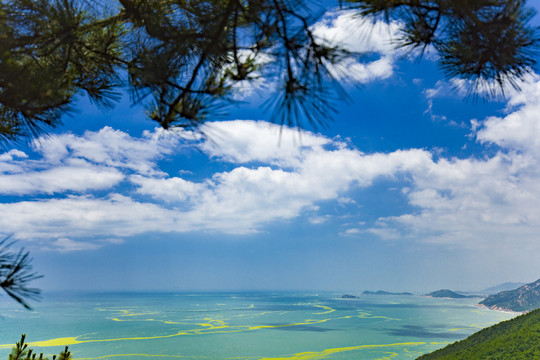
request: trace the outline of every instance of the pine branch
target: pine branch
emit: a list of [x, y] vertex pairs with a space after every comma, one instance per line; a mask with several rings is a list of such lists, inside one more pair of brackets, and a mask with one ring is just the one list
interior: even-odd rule
[[28, 287], [28, 283], [43, 277], [32, 271], [30, 253], [22, 249], [17, 253], [11, 252], [9, 248], [13, 245], [13, 242], [8, 242], [9, 236], [0, 242], [0, 286], [8, 295], [27, 309], [32, 309], [26, 300], [38, 300], [40, 297], [40, 290], [35, 288]]

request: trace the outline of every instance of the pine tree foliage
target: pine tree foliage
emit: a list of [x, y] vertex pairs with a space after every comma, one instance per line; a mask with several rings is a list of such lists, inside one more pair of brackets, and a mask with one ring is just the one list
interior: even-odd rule
[[[28, 348], [28, 344], [25, 341], [26, 334], [22, 334], [20, 341], [16, 343], [8, 357], [8, 360], [50, 360], [42, 354], [41, 352], [38, 358], [37, 353], [33, 353], [33, 350]], [[68, 347], [66, 346], [64, 351], [62, 351], [58, 356], [53, 354], [52, 360], [72, 360], [71, 352], [68, 351]]]
[[[111, 107], [118, 98], [121, 87], [128, 87], [133, 103], [146, 105], [149, 118], [166, 128], [177, 127], [195, 128], [230, 104], [240, 83], [249, 82], [261, 77], [277, 82], [273, 96], [268, 100], [277, 123], [301, 127], [306, 122], [316, 127], [326, 124], [330, 113], [335, 112], [336, 101], [347, 97], [330, 69], [353, 54], [316, 38], [311, 26], [319, 18], [310, 11], [311, 2], [304, 0], [4, 0], [0, 2], [0, 140], [18, 140], [34, 136], [41, 131], [59, 124], [62, 116], [71, 110], [77, 97], [86, 94], [98, 107]], [[448, 76], [459, 76], [477, 83], [487, 80], [505, 85], [523, 77], [534, 63], [532, 49], [536, 41], [535, 31], [526, 25], [531, 15], [523, 0], [376, 0], [364, 1], [350, 0], [345, 2], [362, 16], [383, 15], [388, 19], [399, 19], [404, 25], [402, 44], [422, 48], [432, 46], [440, 53], [442, 67]]]
[[17, 360], [24, 359], [29, 353], [28, 345], [25, 342], [25, 334], [23, 334], [20, 341], [16, 343], [8, 357], [9, 360]]
[[29, 253], [23, 249], [18, 252], [13, 252], [10, 248], [14, 243], [9, 241], [9, 237], [0, 242], [0, 286], [8, 295], [27, 309], [32, 309], [27, 301], [39, 299], [40, 293], [39, 289], [29, 287], [30, 282], [42, 277], [32, 270], [31, 259]]
[[538, 38], [537, 28], [529, 26], [529, 21], [534, 15], [534, 11], [526, 6], [526, 0], [370, 0], [348, 0], [352, 7], [358, 9], [361, 16], [381, 16], [386, 20], [400, 20], [403, 25], [401, 34], [400, 45], [423, 51], [430, 47], [436, 50], [440, 56], [439, 63], [448, 78], [456, 77], [468, 80], [472, 83], [471, 91], [488, 91], [488, 95], [495, 95], [500, 91], [504, 92], [508, 85], [518, 89], [518, 82], [531, 72], [536, 61]]
[[61, 115], [68, 111], [75, 95], [83, 91], [98, 104], [106, 106], [115, 95], [114, 89], [117, 84], [117, 64], [114, 58], [121, 53], [118, 40], [121, 32], [120, 24], [113, 20], [98, 26], [96, 16], [82, 10], [74, 1], [62, 0], [17, 0], [0, 2], [0, 104], [0, 133], [4, 138], [15, 139], [21, 136], [33, 136], [44, 126], [53, 126], [58, 124]]
[[76, 96], [85, 92], [98, 106], [110, 106], [118, 96], [116, 90], [125, 80], [134, 103], [146, 103], [150, 118], [164, 127], [195, 127], [232, 100], [235, 84], [244, 81], [249, 82], [260, 76], [278, 76], [279, 82], [276, 104], [280, 121], [293, 126], [302, 115], [314, 124], [321, 123], [322, 115], [327, 112], [337, 95], [331, 87], [337, 85], [327, 68], [349, 54], [345, 51], [318, 42], [309, 27], [315, 20], [302, 0], [120, 0], [116, 2], [96, 2], [72, 0], [2, 1], [0, 8], [0, 133], [4, 140], [33, 136], [44, 127], [57, 125], [62, 114], [68, 112]]

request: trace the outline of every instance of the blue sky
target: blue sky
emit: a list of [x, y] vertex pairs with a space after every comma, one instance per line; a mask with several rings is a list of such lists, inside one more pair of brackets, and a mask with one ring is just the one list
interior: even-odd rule
[[144, 111], [124, 100], [113, 110], [103, 113], [80, 98], [77, 112], [63, 120], [65, 124], [32, 144], [9, 149], [0, 155], [0, 228], [32, 253], [35, 269], [46, 276], [34, 284], [45, 290], [241, 290], [258, 289], [325, 290], [359, 292], [368, 289], [423, 291], [440, 289], [477, 290], [508, 281], [530, 282], [540, 277], [540, 77], [534, 74], [522, 85], [522, 91], [491, 102], [465, 100], [457, 79], [444, 79], [432, 54], [419, 61], [407, 57], [391, 45], [400, 24], [378, 25], [367, 35], [358, 19], [345, 12], [328, 13], [315, 27], [317, 35], [371, 55], [362, 62], [346, 64], [349, 76], [343, 81], [353, 101], [339, 104], [339, 113], [327, 128], [296, 131], [271, 124], [261, 96], [273, 89], [272, 81], [261, 81], [253, 87], [243, 87], [238, 96], [242, 102], [234, 106], [220, 120], [203, 126], [211, 142], [192, 132], [165, 132], [145, 117]]

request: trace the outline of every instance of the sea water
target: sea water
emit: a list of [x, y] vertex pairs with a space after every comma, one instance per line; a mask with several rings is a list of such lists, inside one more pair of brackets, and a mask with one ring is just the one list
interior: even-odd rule
[[363, 295], [356, 299], [342, 299], [340, 294], [325, 293], [241, 292], [237, 293], [134, 293], [60, 294], [48, 295], [29, 312], [4, 296], [0, 300], [0, 359], [7, 359], [12, 345], [24, 334], [34, 351], [57, 355], [67, 345], [75, 359], [85, 360], [96, 359], [164, 359], [260, 360], [265, 359], [312, 360], [318, 359], [339, 360], [412, 359], [463, 338], [483, 328], [516, 315], [483, 309], [476, 307], [477, 299], [437, 299], [419, 296], [397, 296]]

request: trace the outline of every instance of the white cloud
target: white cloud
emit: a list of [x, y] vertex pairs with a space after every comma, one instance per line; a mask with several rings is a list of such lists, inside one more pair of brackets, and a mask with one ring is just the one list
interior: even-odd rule
[[402, 238], [403, 236], [399, 231], [393, 228], [390, 228], [386, 227], [384, 223], [378, 223], [379, 227], [375, 228], [371, 228], [366, 231], [368, 232], [378, 236], [379, 237], [386, 240], [397, 240]]
[[[404, 191], [410, 204], [417, 208], [416, 212], [379, 219], [379, 225], [370, 230], [384, 238], [405, 238], [471, 249], [491, 250], [508, 255], [523, 256], [524, 250], [533, 253], [540, 251], [538, 236], [540, 229], [540, 160], [539, 146], [540, 129], [538, 125], [540, 118], [540, 80], [527, 84], [522, 93], [515, 93], [509, 101], [508, 114], [504, 117], [491, 117], [482, 122], [475, 121], [477, 140], [483, 143], [490, 143], [500, 146], [501, 150], [493, 156], [482, 158], [450, 159], [441, 158], [424, 169], [411, 169], [411, 186]], [[393, 233], [385, 234], [390, 229]]]
[[372, 81], [386, 79], [393, 75], [393, 61], [391, 57], [387, 56], [384, 56], [379, 59], [368, 63], [359, 63], [351, 60], [343, 62], [343, 66], [347, 68], [344, 72], [349, 80], [353, 79], [358, 82], [364, 84]]
[[[34, 149], [42, 158], [38, 160], [30, 160], [26, 154], [18, 150], [12, 150], [0, 156], [0, 194], [20, 195], [29, 194], [49, 194], [67, 192], [81, 192], [108, 189], [122, 181], [127, 171], [148, 175], [165, 174], [157, 168], [157, 161], [165, 155], [170, 154], [177, 148], [180, 140], [179, 134], [167, 133], [157, 129], [154, 133], [145, 132], [142, 138], [134, 138], [123, 132], [106, 127], [97, 132], [87, 132], [81, 136], [70, 134], [56, 135], [38, 139], [34, 144]], [[185, 138], [190, 134], [184, 133]]]
[[[151, 232], [216, 231], [241, 234], [259, 231], [263, 225], [275, 221], [295, 218], [305, 211], [317, 209], [317, 202], [336, 199], [353, 186], [368, 186], [379, 176], [393, 177], [395, 173], [431, 162], [431, 155], [423, 150], [408, 150], [385, 154], [364, 154], [342, 142], [307, 132], [300, 135], [291, 129], [282, 128], [281, 141], [277, 135], [280, 130], [279, 126], [261, 122], [231, 121], [206, 125], [206, 131], [225, 135], [210, 142], [198, 142], [204, 152], [222, 162], [251, 164], [254, 166], [237, 166], [232, 169], [195, 182], [178, 177], [170, 177], [160, 170], [155, 161], [173, 148], [157, 150], [152, 135], [146, 133], [142, 139], [133, 138], [124, 133], [107, 128], [95, 133], [89, 132], [80, 137], [69, 135], [52, 136], [40, 147], [43, 159], [27, 161], [20, 173], [36, 180], [26, 187], [13, 185], [12, 194], [28, 193], [32, 190], [39, 193], [55, 192], [55, 197], [0, 204], [0, 211], [5, 215], [0, 221], [0, 227], [6, 232], [14, 232], [18, 238], [76, 239], [87, 236], [128, 236]], [[116, 176], [98, 186], [91, 181], [92, 175], [105, 170]], [[103, 197], [81, 194], [90, 188], [106, 190], [111, 194]], [[55, 188], [51, 185], [64, 171], [71, 175], [69, 184], [58, 182]], [[129, 177], [122, 194], [114, 194], [119, 188], [112, 188], [122, 177]], [[133, 192], [150, 197], [145, 201], [138, 201], [128, 195]], [[94, 170], [89, 173], [73, 171], [72, 164], [77, 164], [84, 170]]]
[[0, 161], [12, 161], [16, 158], [28, 158], [28, 155], [21, 151], [16, 149], [13, 149], [9, 151], [0, 155]]
[[84, 250], [92, 250], [99, 249], [100, 245], [92, 243], [79, 241], [75, 241], [68, 238], [59, 238], [51, 244], [57, 250], [61, 252], [83, 251]]
[[311, 217], [307, 220], [312, 224], [316, 225], [318, 224], [322, 224], [329, 220], [332, 217], [328, 215], [324, 215], [326, 216], [317, 216]]
[[15, 173], [4, 173], [0, 175], [0, 193], [18, 195], [38, 193], [52, 194], [68, 191], [83, 192], [90, 190], [108, 189], [121, 181], [125, 177], [119, 170], [114, 168], [100, 167], [82, 161], [76, 164], [54, 167], [46, 170], [38, 171], [19, 171]]
[[540, 79], [523, 85], [522, 92], [516, 94], [510, 99], [508, 111], [512, 111], [505, 118], [493, 117], [488, 118], [477, 131], [477, 137], [480, 142], [495, 144], [508, 149], [530, 152], [540, 149], [540, 123], [539, 119], [540, 109]]
[[[426, 162], [430, 162], [430, 154], [422, 150], [400, 151], [386, 155], [381, 154], [367, 155], [355, 150], [339, 147], [329, 151], [317, 146], [305, 148], [296, 153], [300, 166], [289, 171], [262, 166], [251, 168], [240, 166], [228, 172], [216, 173], [211, 180], [201, 183], [191, 183], [179, 178], [153, 179], [137, 178], [137, 184], [141, 185], [139, 191], [156, 198], [165, 199], [182, 209], [180, 218], [187, 223], [177, 227], [177, 231], [201, 229], [222, 231], [232, 233], [247, 233], [257, 231], [263, 224], [278, 220], [291, 219], [299, 216], [302, 211], [311, 208], [319, 201], [336, 199], [353, 185], [369, 186], [376, 177], [391, 176], [396, 172], [419, 166]], [[225, 123], [233, 130], [240, 122]], [[169, 193], [165, 189], [172, 189], [178, 185], [177, 189]], [[269, 125], [261, 124], [263, 131]], [[230, 155], [223, 152], [222, 156]], [[232, 154], [236, 153], [233, 147]]]
[[342, 236], [348, 236], [357, 235], [361, 233], [363, 231], [359, 228], [349, 228], [339, 234]]
[[[394, 58], [399, 52], [396, 48], [396, 42], [401, 27], [396, 21], [389, 24], [382, 21], [371, 20], [359, 16], [353, 11], [343, 11], [331, 14], [313, 26], [313, 33], [321, 40], [333, 45], [337, 45], [349, 51], [360, 55], [358, 62], [352, 60], [341, 63], [340, 67], [332, 70], [336, 77], [363, 83], [389, 78], [393, 73]], [[379, 58], [365, 62], [362, 55], [375, 55]]]
[[105, 127], [97, 132], [88, 131], [82, 136], [77, 136], [73, 134], [66, 134], [42, 138], [35, 142], [35, 147], [43, 156], [46, 161], [51, 164], [64, 162], [66, 158], [75, 158], [84, 159], [92, 163], [101, 165], [127, 169], [145, 174], [156, 174], [156, 161], [173, 152], [180, 139], [178, 133], [159, 130], [152, 132], [145, 131], [142, 138], [134, 138], [124, 132]]
[[[358, 15], [356, 11], [331, 11], [311, 27], [316, 40], [333, 46], [338, 46], [356, 55], [334, 67], [329, 67], [330, 72], [339, 80], [357, 83], [366, 83], [389, 78], [393, 74], [394, 58], [404, 54], [404, 51], [397, 48], [396, 43], [401, 26], [398, 22], [392, 22], [388, 24], [382, 21], [367, 19]], [[236, 90], [233, 96], [237, 99], [244, 99], [256, 93], [267, 92], [275, 88], [279, 80], [273, 65], [278, 59], [270, 53], [261, 53], [255, 54], [249, 50], [241, 50], [238, 54], [241, 61], [251, 57], [255, 59], [256, 64], [260, 66], [260, 71], [254, 71], [250, 76], [250, 80], [236, 82], [231, 86]]]
[[533, 220], [536, 216], [528, 213], [531, 209], [525, 205], [525, 199], [531, 196], [539, 198], [538, 187], [526, 189], [518, 174], [522, 169], [519, 157], [514, 158], [499, 154], [492, 158], [483, 160], [467, 159], [441, 160], [431, 165], [428, 172], [413, 171], [414, 187], [407, 192], [409, 203], [421, 210], [417, 213], [381, 219], [386, 228], [402, 228], [398, 225], [404, 226], [402, 237], [410, 237], [433, 242], [440, 242], [469, 247], [486, 247], [490, 241], [496, 242], [507, 238], [510, 234], [505, 229], [509, 226], [520, 227], [527, 224], [535, 226], [540, 225], [539, 219]]
[[388, 24], [382, 21], [367, 19], [358, 15], [355, 11], [342, 11], [340, 12], [332, 13], [314, 25], [313, 30], [314, 34], [319, 38], [329, 43], [340, 45], [350, 51], [361, 53], [378, 53], [384, 55], [391, 55], [395, 53], [396, 49], [396, 41], [401, 26], [395, 22]]
[[447, 81], [442, 80], [438, 80], [435, 84], [433, 88], [430, 88], [424, 89], [423, 93], [427, 99], [432, 99], [437, 97], [448, 96], [454, 94], [454, 90]]
[[322, 146], [331, 143], [331, 139], [305, 131], [301, 132], [284, 126], [282, 127], [262, 121], [257, 122], [246, 120], [241, 120], [222, 122], [214, 122], [203, 125], [202, 130], [209, 136], [209, 140], [200, 144], [201, 149], [209, 155], [229, 162], [237, 163], [262, 162], [285, 166], [299, 166], [299, 159], [303, 150]]
[[137, 186], [137, 192], [141, 194], [148, 195], [158, 200], [161, 200], [167, 202], [176, 202], [176, 203], [185, 201], [189, 198], [197, 197], [203, 193], [208, 187], [208, 185], [203, 183], [194, 183], [177, 177], [169, 178], [150, 178], [139, 175], [134, 175], [130, 178], [131, 182]]
[[97, 250], [107, 245], [121, 244], [125, 241], [115, 238], [98, 240], [94, 242], [84, 241], [77, 241], [64, 237], [62, 237], [52, 242], [50, 248], [44, 247], [47, 249], [64, 253], [79, 251]]
[[0, 212], [6, 215], [0, 218], [0, 228], [20, 239], [61, 238], [66, 237], [71, 239], [85, 237], [125, 237], [150, 231], [167, 232], [174, 230], [177, 216], [174, 211], [168, 210], [156, 204], [137, 202], [128, 197], [113, 193], [105, 198], [95, 198], [91, 196], [70, 196], [66, 198], [28, 201], [0, 204]]

